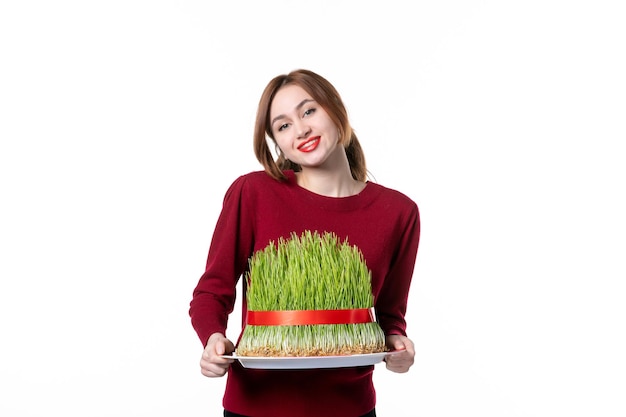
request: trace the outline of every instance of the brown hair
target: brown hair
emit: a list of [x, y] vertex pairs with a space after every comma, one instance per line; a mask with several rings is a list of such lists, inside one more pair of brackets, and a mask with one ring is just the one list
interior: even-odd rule
[[281, 151], [275, 162], [267, 142], [267, 136], [277, 145], [271, 130], [270, 119], [270, 109], [273, 99], [280, 88], [287, 85], [296, 85], [304, 89], [327, 113], [338, 128], [339, 134], [339, 143], [344, 146], [349, 163], [352, 177], [359, 181], [366, 181], [367, 173], [364, 153], [356, 136], [349, 122], [347, 111], [339, 94], [332, 84], [319, 75], [309, 70], [299, 69], [286, 74], [277, 76], [269, 82], [262, 94], [257, 111], [253, 142], [255, 155], [266, 171], [270, 176], [278, 180], [287, 179], [282, 170], [291, 169], [295, 171], [301, 171], [301, 167], [289, 160], [285, 159]]

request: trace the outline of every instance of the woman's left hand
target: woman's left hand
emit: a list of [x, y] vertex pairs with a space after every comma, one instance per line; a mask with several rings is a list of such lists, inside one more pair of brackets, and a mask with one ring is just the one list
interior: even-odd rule
[[400, 373], [406, 373], [413, 364], [415, 354], [413, 342], [408, 337], [400, 335], [388, 335], [386, 338], [386, 345], [392, 350], [400, 350], [402, 351], [385, 356], [386, 368], [393, 372]]

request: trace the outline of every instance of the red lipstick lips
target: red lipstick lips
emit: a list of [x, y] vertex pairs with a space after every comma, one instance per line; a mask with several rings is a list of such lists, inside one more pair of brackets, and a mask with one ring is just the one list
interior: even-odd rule
[[308, 139], [296, 148], [302, 152], [310, 152], [316, 149], [319, 144], [320, 140], [320, 136], [315, 136], [317, 137], [312, 137]]

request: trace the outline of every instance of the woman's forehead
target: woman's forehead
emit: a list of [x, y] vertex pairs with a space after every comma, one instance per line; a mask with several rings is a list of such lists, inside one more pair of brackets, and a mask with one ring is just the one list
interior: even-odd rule
[[272, 118], [280, 114], [285, 114], [299, 109], [304, 104], [307, 102], [314, 101], [310, 94], [300, 86], [291, 84], [282, 87], [278, 90], [273, 99], [270, 108], [270, 115]]

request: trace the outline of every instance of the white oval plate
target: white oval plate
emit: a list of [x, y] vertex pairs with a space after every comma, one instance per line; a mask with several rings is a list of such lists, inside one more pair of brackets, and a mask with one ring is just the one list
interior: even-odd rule
[[234, 353], [231, 355], [225, 355], [222, 357], [238, 360], [244, 368], [259, 369], [308, 369], [349, 367], [374, 365], [382, 361], [388, 355], [392, 355], [402, 351], [390, 351], [377, 353], [334, 356], [296, 357], [260, 357], [238, 356]]

